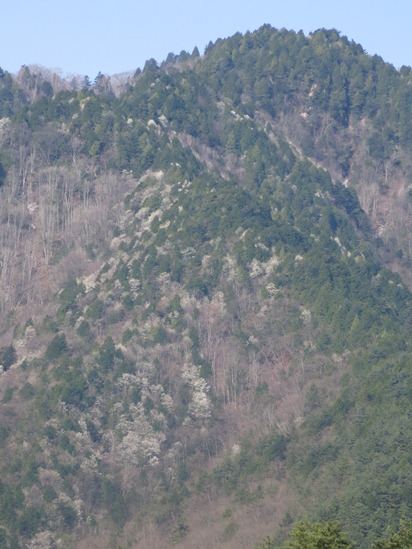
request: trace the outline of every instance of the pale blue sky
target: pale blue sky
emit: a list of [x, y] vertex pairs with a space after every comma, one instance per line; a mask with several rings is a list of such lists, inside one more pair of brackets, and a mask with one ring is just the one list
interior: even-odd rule
[[38, 64], [48, 68], [59, 68], [66, 74], [86, 74], [92, 79], [99, 73], [114, 74], [142, 67], [147, 59], [164, 60], [169, 52], [178, 53], [182, 50], [192, 51], [196, 44], [201, 53], [210, 40], [227, 37], [238, 31], [254, 30], [267, 22], [277, 28], [302, 30], [306, 33], [321, 28], [334, 28], [363, 46], [368, 53], [379, 55], [396, 66], [412, 65], [412, 0], [213, 0], [140, 1], [126, 0], [10, 0], [1, 8], [2, 20], [0, 39], [0, 67], [14, 73], [24, 64]]

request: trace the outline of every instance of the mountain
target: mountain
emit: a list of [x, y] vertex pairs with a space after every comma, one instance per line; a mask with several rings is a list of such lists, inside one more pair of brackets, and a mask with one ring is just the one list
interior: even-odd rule
[[159, 66], [153, 59], [133, 75], [66, 82], [44, 69], [25, 67], [15, 76], [0, 72], [1, 286], [0, 541], [5, 548], [104, 547], [253, 547], [269, 534], [279, 544], [294, 523], [302, 519], [338, 520], [362, 549], [411, 510], [411, 337], [411, 287], [412, 77], [409, 66], [398, 70], [333, 30], [320, 30], [310, 35], [266, 27], [208, 45], [202, 57], [197, 50], [170, 56]]

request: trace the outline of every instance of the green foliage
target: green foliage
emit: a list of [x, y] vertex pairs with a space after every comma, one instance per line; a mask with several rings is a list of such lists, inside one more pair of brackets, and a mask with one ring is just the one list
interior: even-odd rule
[[281, 462], [286, 458], [287, 438], [274, 430], [272, 434], [261, 439], [257, 445], [252, 444], [250, 440], [246, 438], [242, 443], [239, 454], [234, 457], [227, 457], [223, 463], [214, 469], [209, 478], [217, 486], [228, 494], [236, 494], [236, 497], [239, 502], [246, 504], [256, 501], [262, 497], [261, 489], [249, 490], [248, 485], [249, 480], [266, 469], [271, 462]]
[[[325, 521], [311, 522], [305, 521], [297, 524], [288, 535], [289, 539], [282, 545], [282, 549], [327, 549], [347, 548], [355, 547], [354, 543], [348, 540], [337, 522]], [[383, 537], [372, 542], [371, 549], [410, 549], [412, 546], [412, 527], [410, 521], [402, 519], [398, 531], [388, 529], [386, 533]], [[255, 549], [275, 549], [279, 546], [274, 539], [267, 536]]]
[[129, 509], [126, 501], [117, 482], [104, 478], [102, 484], [102, 494], [103, 502], [108, 510], [110, 518], [111, 518], [116, 526], [121, 528], [127, 519]]
[[85, 406], [85, 402], [87, 395], [88, 384], [86, 379], [83, 374], [79, 371], [71, 371], [72, 374], [70, 378], [66, 383], [62, 385], [60, 397], [62, 401], [69, 405], [81, 407]]
[[62, 519], [63, 527], [66, 529], [73, 529], [77, 522], [77, 514], [74, 508], [66, 503], [63, 502], [59, 504], [58, 509], [61, 515]]
[[399, 527], [397, 533], [389, 529], [383, 538], [377, 540], [372, 543], [372, 549], [410, 549], [412, 546], [412, 521], [402, 520]]
[[7, 371], [16, 361], [17, 359], [17, 355], [14, 347], [12, 344], [8, 346], [1, 349], [0, 350], [0, 364], [3, 368], [3, 371]]
[[257, 545], [255, 549], [275, 549], [278, 547], [277, 546], [274, 540], [273, 540], [269, 537], [265, 537], [259, 545]]
[[69, 349], [66, 338], [65, 333], [56, 334], [56, 335], [51, 341], [48, 346], [45, 353], [45, 359], [49, 361], [54, 361], [66, 354]]
[[5, 529], [1, 527], [0, 528], [0, 546], [5, 548], [6, 549], [8, 548], [7, 539], [7, 533]]
[[281, 460], [285, 459], [286, 450], [287, 446], [287, 437], [275, 431], [275, 432], [261, 440], [257, 447], [257, 453], [263, 460], [268, 462], [276, 460]]
[[1, 449], [4, 445], [9, 435], [9, 430], [4, 426], [0, 426], [0, 447]]
[[354, 543], [350, 541], [342, 531], [338, 523], [334, 522], [301, 522], [294, 527], [289, 535], [289, 540], [283, 545], [284, 549], [341, 549], [354, 547]]
[[21, 535], [27, 538], [30, 538], [40, 529], [42, 521], [43, 515], [41, 508], [34, 507], [27, 507], [22, 513], [19, 517], [18, 522], [18, 528]]
[[95, 424], [89, 419], [87, 419], [86, 422], [87, 430], [93, 442], [98, 443], [101, 441], [101, 434]]
[[35, 390], [33, 386], [29, 383], [28, 382], [23, 385], [19, 391], [19, 396], [24, 400], [30, 400], [35, 394]]
[[44, 487], [43, 496], [44, 500], [46, 503], [50, 503], [56, 500], [58, 496], [57, 493], [52, 486], [48, 485]]
[[77, 329], [77, 334], [82, 337], [87, 341], [91, 341], [93, 338], [93, 334], [91, 330], [90, 324], [86, 320], [82, 320]]
[[152, 339], [154, 344], [164, 344], [167, 340], [167, 333], [163, 326], [159, 325], [154, 327], [153, 328], [151, 332]]
[[97, 358], [97, 362], [100, 368], [103, 372], [107, 372], [114, 369], [116, 360], [123, 361], [123, 354], [120, 350], [116, 349], [114, 342], [112, 337], [108, 336], [104, 341], [99, 351]]
[[86, 313], [87, 317], [88, 318], [92, 320], [98, 320], [102, 318], [105, 312], [105, 307], [104, 303], [100, 300], [96, 298], [91, 304], [88, 308]]
[[0, 480], [0, 522], [7, 527], [11, 528], [15, 526], [18, 511], [22, 508], [24, 501], [24, 495], [20, 488], [12, 487]]
[[75, 278], [71, 278], [67, 283], [63, 289], [59, 294], [60, 306], [59, 310], [60, 314], [67, 313], [68, 311], [72, 311], [76, 309], [76, 302], [77, 298], [84, 290], [84, 286], [78, 283]]

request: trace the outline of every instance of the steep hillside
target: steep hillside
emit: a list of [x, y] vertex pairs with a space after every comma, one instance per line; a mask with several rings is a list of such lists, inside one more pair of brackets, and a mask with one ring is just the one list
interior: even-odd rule
[[295, 521], [303, 518], [338, 519], [363, 547], [403, 515], [411, 513], [410, 408], [411, 375], [410, 206], [412, 120], [410, 68], [395, 69], [333, 31], [320, 30], [309, 36], [267, 27], [209, 45], [204, 53], [170, 55], [160, 67], [153, 61], [121, 84], [99, 74], [95, 82], [65, 83], [28, 67], [16, 78], [2, 72], [0, 81], [1, 241], [1, 312], [0, 543], [5, 547], [236, 547], [251, 548], [267, 534], [280, 540]]

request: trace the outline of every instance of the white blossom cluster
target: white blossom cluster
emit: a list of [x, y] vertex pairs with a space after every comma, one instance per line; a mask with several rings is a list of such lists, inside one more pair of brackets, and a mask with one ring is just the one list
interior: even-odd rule
[[271, 283], [267, 284], [266, 289], [268, 293], [271, 298], [274, 298], [279, 291], [279, 290], [275, 285], [274, 283], [270, 282]]
[[218, 310], [221, 315], [225, 314], [226, 312], [226, 306], [224, 293], [221, 291], [217, 291], [214, 295], [211, 301], [211, 303], [216, 310]]
[[311, 312], [309, 309], [303, 308], [300, 315], [304, 322], [309, 323], [311, 319]]
[[14, 345], [18, 348], [25, 348], [32, 339], [36, 336], [36, 332], [35, 328], [31, 325], [28, 325], [25, 330], [23, 335], [21, 339], [18, 339]]
[[211, 406], [209, 397], [208, 396], [209, 387], [206, 381], [200, 375], [200, 368], [191, 364], [185, 364], [182, 370], [182, 378], [189, 386], [192, 392], [192, 398], [189, 406], [189, 410], [192, 416], [196, 419], [204, 419], [210, 417], [211, 412], [210, 411]]
[[[261, 262], [254, 258], [249, 265], [249, 272], [251, 278], [256, 278], [260, 276], [267, 276], [271, 275], [280, 262], [279, 258], [275, 255], [273, 255], [265, 262]], [[258, 244], [257, 247], [261, 248], [264, 245]]]
[[234, 258], [230, 256], [226, 256], [224, 259], [223, 272], [224, 275], [227, 280], [231, 282], [240, 282], [240, 275], [237, 266], [237, 264]]
[[96, 285], [96, 281], [98, 274], [98, 272], [94, 272], [96, 273], [93, 273], [88, 276], [78, 278], [77, 281], [78, 284], [83, 284], [85, 288], [85, 293], [87, 293], [94, 289]]
[[27, 549], [57, 549], [64, 546], [63, 545], [60, 539], [57, 541], [55, 536], [52, 532], [45, 530], [47, 531], [40, 532], [34, 535], [34, 537], [28, 542]]
[[255, 278], [261, 276], [264, 272], [262, 266], [262, 265], [255, 257], [250, 264], [250, 276], [251, 278]]
[[137, 296], [138, 289], [139, 291], [141, 287], [141, 281], [137, 279], [133, 278], [129, 278], [129, 284], [133, 295]]
[[126, 463], [137, 466], [148, 463], [153, 465], [157, 463], [161, 448], [161, 444], [165, 439], [164, 433], [160, 431], [155, 431], [145, 415], [143, 405], [140, 403], [130, 405], [128, 413], [120, 416], [117, 426], [117, 432], [120, 442], [115, 449], [115, 453], [117, 460], [120, 464]]

